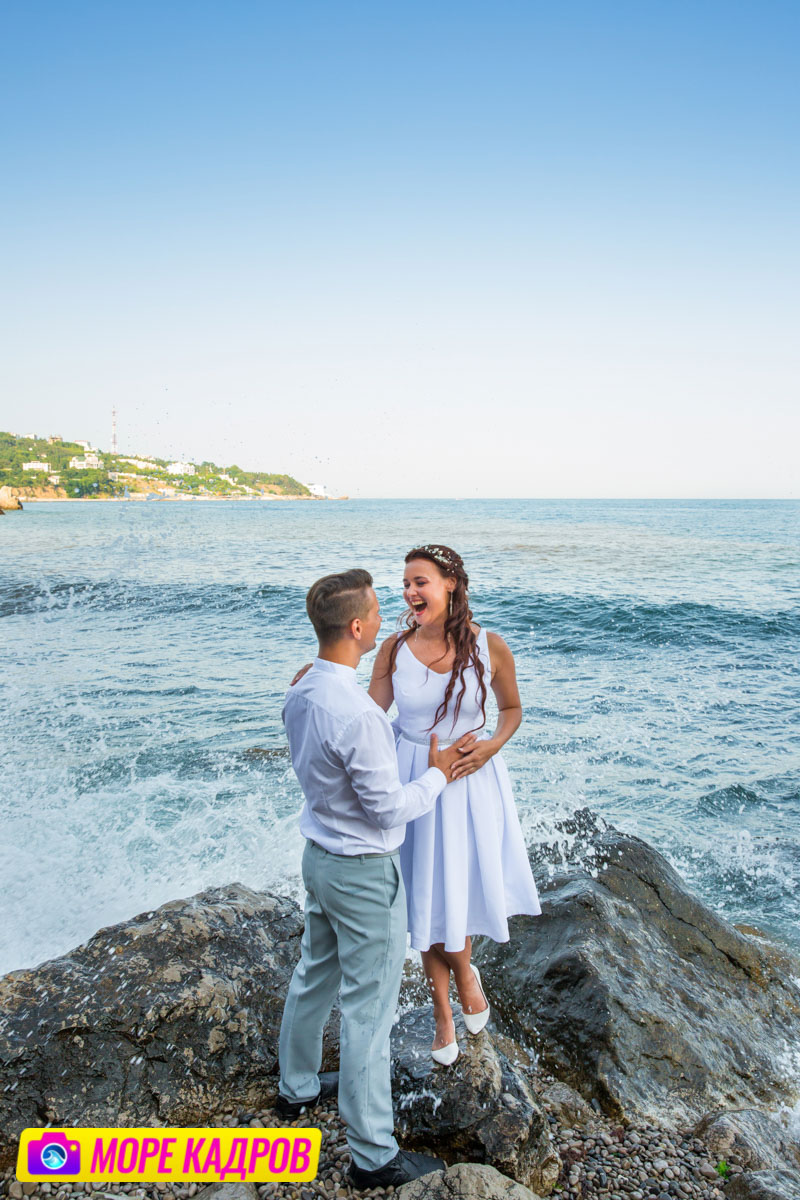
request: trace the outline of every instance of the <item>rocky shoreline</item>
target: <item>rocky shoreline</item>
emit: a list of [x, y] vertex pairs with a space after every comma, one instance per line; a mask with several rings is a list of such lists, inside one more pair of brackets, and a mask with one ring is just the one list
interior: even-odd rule
[[[442, 1154], [450, 1170], [398, 1190], [405, 1200], [444, 1196], [528, 1198], [548, 1195], [564, 1200], [783, 1200], [800, 1199], [800, 1135], [782, 1115], [798, 1102], [800, 1083], [792, 1066], [800, 1029], [800, 961], [756, 931], [736, 929], [701, 904], [657, 851], [583, 811], [563, 827], [565, 842], [531, 851], [544, 909], [539, 918], [514, 918], [510, 943], [499, 946], [483, 938], [474, 952], [493, 1006], [493, 1020], [480, 1038], [470, 1039], [457, 1021], [462, 1053], [454, 1067], [438, 1068], [426, 1053], [433, 1022], [420, 973], [408, 963], [393, 1040], [393, 1096], [400, 1144]], [[66, 1197], [81, 1194], [192, 1197], [203, 1185], [20, 1185], [12, 1172], [20, 1130], [45, 1124], [274, 1126], [278, 1030], [286, 987], [297, 956], [303, 915], [294, 901], [234, 885], [168, 904], [101, 932], [66, 956], [0, 979], [0, 1195]], [[323, 1152], [317, 1181], [301, 1185], [222, 1185], [231, 1200], [271, 1196], [299, 1199], [355, 1195], [344, 1181], [349, 1154], [334, 1107], [298, 1121], [323, 1129]], [[324, 1067], [335, 1066], [338, 1053], [337, 1013], [326, 1030]]]
[[[729, 1191], [728, 1185], [746, 1170], [741, 1156], [732, 1153], [726, 1160], [727, 1178], [718, 1172], [719, 1156], [691, 1128], [675, 1132], [647, 1123], [616, 1124], [591, 1110], [587, 1114], [575, 1093], [567, 1097], [553, 1078], [544, 1077], [540, 1097], [562, 1165], [550, 1200], [684, 1200], [722, 1200]], [[343, 1127], [335, 1107], [316, 1109], [308, 1120], [296, 1121], [295, 1125], [311, 1124], [322, 1129], [322, 1149], [317, 1180], [303, 1185], [275, 1184], [253, 1185], [253, 1194], [285, 1200], [304, 1200], [367, 1196], [380, 1200], [393, 1193], [377, 1189], [361, 1193], [346, 1184], [345, 1172], [349, 1159]], [[204, 1185], [114, 1184], [110, 1185], [68, 1184], [60, 1186], [15, 1183], [13, 1169], [5, 1172], [1, 1194], [17, 1198], [28, 1196], [64, 1200], [97, 1192], [110, 1196], [130, 1196], [134, 1200], [188, 1200], [204, 1190]], [[242, 1128], [286, 1124], [268, 1107], [256, 1113], [221, 1114], [214, 1124]]]

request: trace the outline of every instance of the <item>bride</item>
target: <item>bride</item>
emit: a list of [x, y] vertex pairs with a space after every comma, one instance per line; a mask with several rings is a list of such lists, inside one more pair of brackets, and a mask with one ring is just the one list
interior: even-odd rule
[[[471, 936], [485, 935], [500, 943], [509, 940], [508, 917], [514, 914], [540, 915], [541, 910], [501, 749], [521, 724], [521, 710], [513, 657], [504, 640], [474, 622], [469, 606], [468, 579], [461, 556], [445, 545], [433, 544], [412, 549], [406, 557], [403, 595], [408, 606], [405, 629], [383, 642], [376, 658], [369, 693], [386, 711], [396, 702], [397, 755], [402, 783], [415, 779], [426, 770], [430, 733], [437, 733], [441, 747], [471, 733], [452, 772], [452, 780], [432, 811], [409, 824], [401, 851], [411, 945], [420, 951], [433, 1002], [436, 1030], [431, 1052], [435, 1060], [449, 1066], [459, 1055], [448, 989], [452, 972], [467, 1030], [475, 1035], [486, 1025], [490, 1009], [477, 968], [471, 963]], [[485, 732], [488, 686], [494, 692], [500, 717], [491, 737]]]

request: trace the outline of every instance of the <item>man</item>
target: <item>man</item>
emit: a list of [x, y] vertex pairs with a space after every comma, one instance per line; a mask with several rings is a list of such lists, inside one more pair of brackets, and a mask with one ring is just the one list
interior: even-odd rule
[[339, 1104], [351, 1152], [349, 1179], [359, 1189], [396, 1186], [446, 1165], [438, 1158], [400, 1151], [394, 1137], [390, 1074], [389, 1038], [397, 1002], [406, 946], [406, 902], [398, 858], [407, 822], [430, 810], [448, 781], [449, 770], [458, 756], [457, 744], [441, 752], [432, 735], [427, 772], [404, 787], [399, 781], [393, 734], [386, 714], [356, 682], [356, 667], [362, 655], [374, 649], [382, 619], [369, 572], [355, 569], [319, 579], [308, 592], [306, 607], [319, 641], [319, 653], [311, 669], [289, 690], [283, 713], [294, 768], [306, 797], [299, 828], [308, 840], [303, 857], [303, 877], [307, 892], [301, 954], [286, 999], [280, 1035], [280, 1093], [277, 1108], [283, 1115], [295, 1117], [336, 1089], [335, 1079], [320, 1078], [323, 1027], [341, 985]]

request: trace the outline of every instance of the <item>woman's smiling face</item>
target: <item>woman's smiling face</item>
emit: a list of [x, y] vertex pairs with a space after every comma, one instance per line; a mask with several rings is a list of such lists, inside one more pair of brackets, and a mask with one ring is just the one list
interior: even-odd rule
[[449, 607], [450, 595], [455, 586], [455, 580], [444, 576], [435, 564], [427, 559], [420, 558], [412, 560], [406, 564], [403, 582], [403, 597], [414, 615], [417, 625], [433, 624], [446, 615]]

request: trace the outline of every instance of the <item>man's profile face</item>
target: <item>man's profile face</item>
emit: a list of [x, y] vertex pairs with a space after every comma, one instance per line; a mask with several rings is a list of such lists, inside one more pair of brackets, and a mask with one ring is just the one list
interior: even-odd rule
[[373, 588], [369, 587], [367, 591], [369, 606], [367, 614], [362, 620], [362, 654], [370, 651], [375, 648], [376, 643], [382, 620], [378, 598]]

